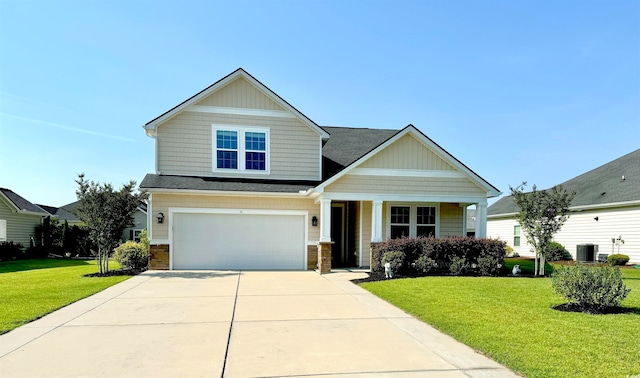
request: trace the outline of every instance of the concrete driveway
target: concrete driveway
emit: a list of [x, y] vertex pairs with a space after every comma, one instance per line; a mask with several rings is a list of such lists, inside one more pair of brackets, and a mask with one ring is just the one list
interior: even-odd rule
[[323, 275], [311, 272], [148, 271], [15, 330], [0, 336], [0, 377], [67, 377], [90, 376], [129, 377], [326, 377], [332, 376], [347, 377], [515, 377], [511, 371], [397, 309], [348, 281], [363, 276], [362, 273], [340, 272]]

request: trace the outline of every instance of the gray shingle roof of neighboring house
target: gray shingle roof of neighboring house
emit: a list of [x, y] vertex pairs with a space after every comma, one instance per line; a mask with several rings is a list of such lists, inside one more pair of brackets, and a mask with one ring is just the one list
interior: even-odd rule
[[[575, 191], [576, 195], [570, 207], [593, 206], [634, 201], [640, 201], [640, 148], [619, 158], [560, 184], [568, 191]], [[495, 215], [510, 214], [517, 213], [518, 209], [510, 195], [502, 198], [487, 209], [488, 216]]]
[[240, 179], [234, 178], [198, 177], [165, 175], [147, 174], [140, 185], [141, 187], [149, 189], [153, 188], [170, 189], [203, 190], [232, 191], [264, 192], [281, 193], [297, 193], [302, 190], [307, 190], [316, 186], [320, 182], [312, 181], [295, 181], [273, 180]]
[[60, 221], [76, 222], [80, 222], [77, 216], [72, 212], [77, 205], [78, 201], [72, 203], [58, 208], [58, 207], [51, 206], [38, 204], [38, 206], [42, 208], [47, 211], [50, 215], [54, 216]]
[[38, 206], [30, 202], [16, 193], [9, 189], [4, 188], [0, 188], [0, 192], [20, 211], [36, 213], [39, 213], [45, 216], [49, 214], [44, 210]]

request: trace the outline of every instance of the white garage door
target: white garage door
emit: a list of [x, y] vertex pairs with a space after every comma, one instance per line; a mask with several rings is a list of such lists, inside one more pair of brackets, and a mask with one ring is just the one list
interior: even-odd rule
[[276, 214], [213, 214], [191, 213], [173, 213], [173, 269], [293, 269], [298, 270], [305, 269], [305, 256], [306, 252], [304, 215]]

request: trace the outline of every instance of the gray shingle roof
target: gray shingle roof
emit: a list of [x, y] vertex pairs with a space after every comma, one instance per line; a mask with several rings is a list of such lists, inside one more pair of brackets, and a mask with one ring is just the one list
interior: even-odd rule
[[322, 128], [330, 134], [330, 139], [324, 144], [322, 152], [324, 157], [329, 159], [345, 167], [349, 165], [401, 131], [402, 130], [376, 129], [340, 127], [329, 127], [323, 126]]
[[227, 191], [254, 192], [289, 193], [297, 193], [302, 190], [307, 190], [318, 185], [318, 181], [294, 181], [272, 180], [241, 179], [231, 178], [203, 177], [178, 176], [166, 175], [147, 174], [140, 185], [141, 188], [150, 189], [157, 188], [170, 189], [204, 190]]
[[27, 211], [35, 213], [40, 213], [43, 215], [48, 215], [48, 213], [44, 210], [38, 206], [30, 202], [16, 193], [9, 189], [4, 188], [0, 188], [0, 192], [10, 201], [14, 204], [17, 209], [21, 211]]
[[[597, 205], [634, 201], [640, 201], [640, 148], [617, 159], [560, 184], [567, 190], [576, 192], [576, 195], [570, 207]], [[488, 215], [495, 215], [516, 213], [518, 209], [511, 196], [505, 196], [489, 207], [487, 211]]]

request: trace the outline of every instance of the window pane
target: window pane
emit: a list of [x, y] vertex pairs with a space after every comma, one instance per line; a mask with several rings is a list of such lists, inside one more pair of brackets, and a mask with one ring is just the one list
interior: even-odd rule
[[409, 226], [393, 226], [392, 224], [391, 229], [391, 233], [390, 237], [391, 239], [395, 239], [403, 237], [409, 237]]
[[417, 224], [428, 225], [435, 225], [436, 221], [436, 207], [417, 207]]
[[232, 149], [237, 149], [237, 132], [235, 131], [217, 130], [216, 135], [216, 144], [217, 148]]
[[245, 135], [245, 149], [248, 150], [261, 151], [265, 151], [266, 147], [266, 133], [248, 132]]
[[515, 227], [514, 225], [514, 236], [520, 236], [521, 226], [516, 225]]
[[265, 162], [266, 158], [265, 153], [257, 152], [246, 152], [245, 157], [246, 162], [245, 169], [250, 170], [265, 170]]
[[[391, 206], [391, 224], [410, 224], [410, 207]], [[408, 237], [408, 231], [406, 235]]]
[[223, 151], [217, 150], [217, 168], [237, 169], [237, 151]]
[[514, 239], [514, 246], [520, 246], [520, 236], [515, 236]]
[[417, 235], [418, 237], [422, 236], [427, 237], [435, 237], [435, 226], [417, 226]]

